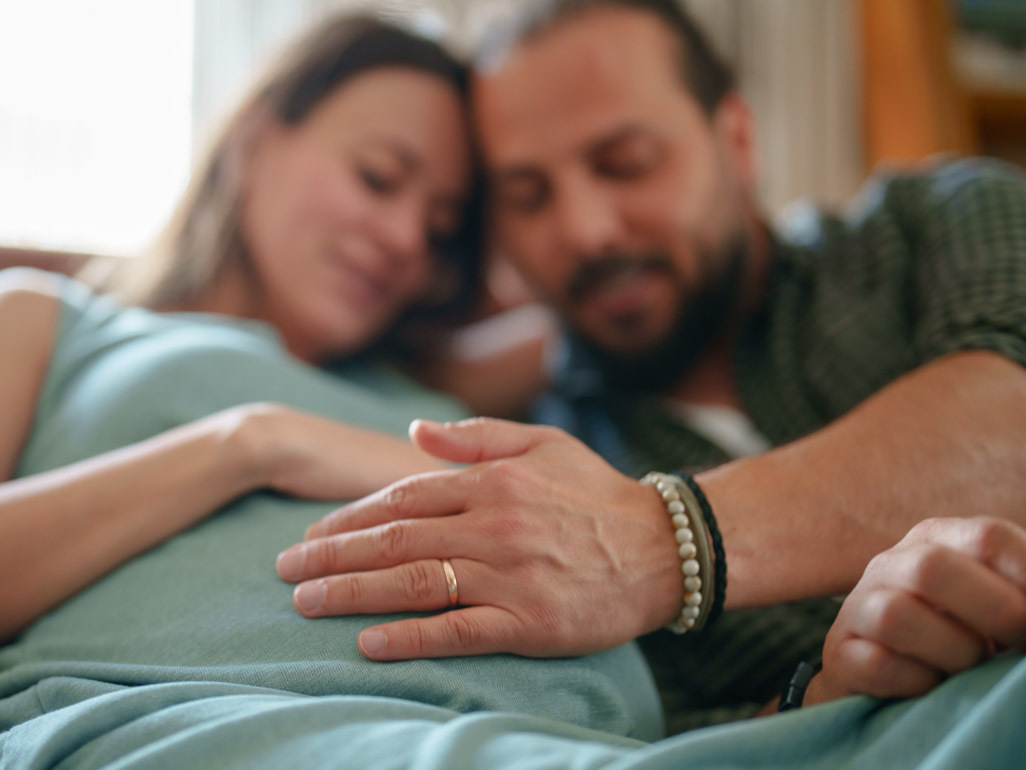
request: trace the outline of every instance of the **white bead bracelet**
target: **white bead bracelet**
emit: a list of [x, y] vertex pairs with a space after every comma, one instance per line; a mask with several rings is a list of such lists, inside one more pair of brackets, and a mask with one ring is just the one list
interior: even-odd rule
[[668, 630], [680, 634], [699, 629], [703, 626], [711, 605], [713, 570], [707, 530], [699, 503], [681, 478], [668, 474], [653, 472], [646, 475], [641, 481], [643, 485], [653, 487], [661, 496], [675, 530], [675, 535], [682, 564], [684, 594], [680, 613], [674, 621], [666, 626]]

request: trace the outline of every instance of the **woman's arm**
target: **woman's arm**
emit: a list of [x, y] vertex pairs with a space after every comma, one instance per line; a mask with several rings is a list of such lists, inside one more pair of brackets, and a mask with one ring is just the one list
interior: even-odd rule
[[60, 469], [0, 484], [0, 583], [21, 588], [4, 593], [0, 601], [0, 639], [8, 638], [47, 610], [123, 562], [196, 523], [232, 499], [251, 490], [265, 487], [305, 498], [344, 500], [364, 495], [407, 475], [440, 468], [440, 463], [401, 440], [271, 404], [251, 404], [223, 411], [141, 442]]
[[10, 482], [16, 461], [28, 437], [58, 322], [59, 307], [52, 278], [37, 271], [6, 271], [0, 278], [0, 358], [4, 363], [0, 389], [0, 501], [0, 583], [13, 589], [0, 593], [0, 640], [12, 636], [37, 616], [136, 553], [180, 530], [260, 480], [248, 471], [245, 453], [233, 450], [239, 419], [223, 415], [181, 428], [149, 441], [51, 472]]
[[125, 561], [201, 519], [227, 501], [257, 485], [258, 480], [243, 452], [233, 449], [243, 416], [222, 413], [125, 448], [56, 470], [0, 484], [0, 581], [7, 586], [18, 586], [18, 590], [5, 591], [0, 599], [0, 639], [8, 638], [50, 608]]
[[404, 441], [275, 405], [253, 404], [226, 410], [136, 444], [45, 473], [9, 481], [30, 430], [57, 323], [58, 305], [45, 274], [0, 275], [0, 404], [0, 538], [0, 584], [18, 589], [0, 593], [0, 640], [9, 638], [43, 613], [121, 563], [199, 521], [230, 500], [250, 490], [265, 487], [304, 497], [341, 500], [363, 495], [408, 474], [440, 468], [440, 463]]

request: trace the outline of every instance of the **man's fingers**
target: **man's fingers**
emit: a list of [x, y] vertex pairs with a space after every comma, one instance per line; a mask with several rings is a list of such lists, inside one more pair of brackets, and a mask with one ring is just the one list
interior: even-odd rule
[[[300, 583], [293, 592], [293, 605], [305, 617], [317, 617], [436, 610], [450, 607], [451, 601], [447, 579], [441, 560], [436, 558], [421, 560], [386, 569], [324, 577]], [[456, 577], [459, 602], [464, 605], [477, 604], [488, 584], [485, 571], [479, 564], [470, 560], [454, 559], [449, 561]]]
[[467, 503], [467, 477], [465, 471], [448, 470], [421, 474], [400, 480], [372, 494], [341, 507], [323, 517], [308, 528], [304, 539], [309, 540], [337, 533], [350, 532], [375, 526], [388, 522], [406, 519], [446, 516], [464, 511]]
[[[357, 530], [400, 519], [444, 516], [464, 511], [473, 492], [477, 490], [480, 479], [473, 469], [455, 469], [421, 474], [398, 481], [373, 494], [337, 509], [311, 526], [305, 536], [308, 540], [330, 534]], [[487, 418], [475, 418], [459, 422], [444, 424], [421, 420], [414, 421], [410, 428], [411, 439], [423, 450], [453, 462], [474, 463], [518, 455], [539, 444], [557, 437], [569, 438], [565, 433], [549, 427], [531, 426]]]
[[366, 629], [358, 636], [358, 648], [363, 655], [374, 660], [386, 661], [510, 652], [516, 652], [514, 641], [522, 636], [525, 630], [520, 622], [508, 611], [488, 606], [477, 606], [450, 611], [432, 617], [403, 620]]
[[845, 611], [845, 620], [854, 634], [874, 641], [896, 654], [919, 661], [929, 667], [950, 674], [972, 667], [986, 657], [988, 651], [987, 642], [959, 622], [929, 605], [916, 596], [899, 589], [886, 587], [858, 597], [854, 607]]
[[496, 544], [474, 536], [478, 529], [459, 516], [441, 519], [404, 519], [361, 530], [317, 538], [293, 545], [278, 555], [276, 566], [280, 578], [290, 583], [331, 575], [387, 568], [428, 558], [469, 556], [471, 548], [475, 557], [496, 561]]
[[531, 426], [492, 418], [474, 418], [452, 423], [441, 423], [425, 420], [416, 420], [410, 425], [409, 434], [414, 444], [424, 451], [437, 457], [453, 462], [474, 463], [520, 455], [537, 445], [559, 434], [556, 429], [540, 426]]
[[1026, 529], [1009, 521], [987, 517], [927, 519], [911, 529], [899, 546], [931, 543], [945, 546], [971, 557], [992, 569], [1026, 593]]
[[832, 667], [843, 671], [843, 690], [849, 693], [867, 694], [882, 698], [899, 697], [911, 697], [923, 694], [937, 686], [943, 679], [943, 673], [921, 661], [898, 654], [873, 641], [857, 637], [851, 637], [839, 643], [835, 658], [824, 662], [824, 674], [830, 677]]
[[889, 558], [908, 562], [898, 570], [893, 585], [912, 593], [938, 610], [948, 614], [982, 637], [991, 638], [1008, 647], [1021, 648], [1026, 646], [1026, 594], [1016, 585], [972, 554], [942, 545], [924, 543], [897, 550]]

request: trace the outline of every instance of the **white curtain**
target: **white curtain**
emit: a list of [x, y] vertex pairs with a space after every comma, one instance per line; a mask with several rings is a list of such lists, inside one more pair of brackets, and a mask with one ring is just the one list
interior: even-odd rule
[[857, 0], [686, 0], [687, 6], [702, 23], [721, 52], [737, 69], [740, 89], [755, 112], [762, 169], [762, 199], [769, 210], [775, 212], [798, 196], [833, 204], [841, 203], [853, 193], [864, 176]]
[[[798, 196], [836, 204], [850, 195], [858, 185], [863, 172], [856, 0], [684, 0], [716, 45], [738, 71], [740, 88], [756, 113], [763, 182], [760, 197], [772, 214]], [[469, 35], [468, 31], [490, 15], [515, 7], [517, 0], [380, 0], [374, 4], [355, 0], [195, 0], [194, 127], [200, 137], [225, 108], [258, 62], [300, 27], [324, 13], [339, 8], [370, 8], [396, 18], [428, 13], [449, 24], [456, 39]]]
[[461, 26], [468, 7], [469, 0], [309, 0], [195, 0], [193, 95], [193, 132], [197, 147], [201, 149], [206, 136], [233, 105], [238, 94], [248, 83], [253, 74], [284, 42], [320, 16], [336, 10], [363, 10], [399, 19], [434, 16], [438, 21], [455, 27]]

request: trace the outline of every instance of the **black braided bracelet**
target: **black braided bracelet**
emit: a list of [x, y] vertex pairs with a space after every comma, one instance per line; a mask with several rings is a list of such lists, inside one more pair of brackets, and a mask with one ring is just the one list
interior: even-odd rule
[[716, 620], [723, 611], [727, 582], [727, 567], [722, 537], [710, 505], [706, 497], [698, 484], [691, 475], [682, 472], [681, 477], [698, 500], [704, 518], [709, 531], [713, 547], [714, 559], [714, 590], [713, 603], [706, 621], [706, 625]]

